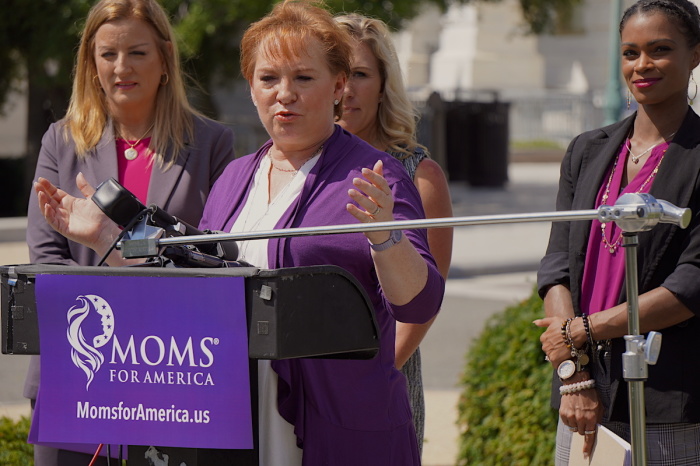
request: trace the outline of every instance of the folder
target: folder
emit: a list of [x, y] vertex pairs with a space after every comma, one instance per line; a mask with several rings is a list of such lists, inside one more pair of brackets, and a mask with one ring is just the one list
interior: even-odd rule
[[584, 459], [583, 452], [584, 436], [577, 433], [573, 434], [571, 445], [569, 461], [569, 466], [631, 466], [631, 447], [629, 443], [602, 425], [598, 425], [596, 439], [592, 453], [588, 459]]

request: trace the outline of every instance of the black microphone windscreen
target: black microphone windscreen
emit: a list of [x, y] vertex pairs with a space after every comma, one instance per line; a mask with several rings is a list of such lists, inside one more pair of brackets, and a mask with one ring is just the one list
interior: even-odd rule
[[133, 194], [118, 183], [114, 178], [110, 178], [99, 185], [92, 196], [92, 200], [110, 219], [123, 228], [127, 226], [131, 220], [146, 208]]

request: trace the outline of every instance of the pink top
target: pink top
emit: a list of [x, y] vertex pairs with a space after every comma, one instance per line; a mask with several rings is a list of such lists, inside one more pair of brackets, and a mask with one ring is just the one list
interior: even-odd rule
[[139, 141], [134, 147], [139, 154], [134, 160], [128, 160], [124, 155], [126, 150], [130, 148], [134, 141], [129, 141], [129, 145], [125, 140], [120, 138], [116, 139], [116, 143], [118, 158], [118, 182], [134, 194], [144, 205], [148, 205], [147, 200], [148, 189], [153, 165], [152, 158], [149, 154], [148, 148], [151, 138], [149, 137]]
[[[620, 228], [613, 222], [607, 223], [605, 229], [606, 242], [604, 241], [600, 222], [594, 218], [591, 226], [581, 289], [581, 311], [585, 314], [591, 314], [605, 310], [617, 305], [625, 277], [625, 259]], [[607, 172], [596, 198], [596, 207], [604, 204], [613, 205], [621, 195], [629, 193], [648, 193], [654, 181], [656, 172], [668, 147], [668, 143], [663, 143], [654, 148], [644, 165], [634, 179], [622, 190], [621, 186], [628, 155], [627, 144], [623, 144], [613, 165]], [[607, 200], [603, 200], [606, 190], [608, 194]]]

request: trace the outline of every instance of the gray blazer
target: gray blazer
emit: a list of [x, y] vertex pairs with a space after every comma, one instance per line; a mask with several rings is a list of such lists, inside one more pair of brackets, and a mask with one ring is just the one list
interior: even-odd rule
[[[195, 118], [194, 141], [189, 141], [173, 166], [165, 172], [154, 165], [148, 192], [147, 205], [155, 204], [195, 227], [198, 224], [209, 192], [215, 181], [233, 158], [233, 131], [209, 119]], [[65, 141], [62, 122], [51, 125], [43, 137], [41, 149], [34, 178], [43, 177], [73, 196], [82, 197], [75, 180], [78, 173], [82, 172], [89, 183], [95, 187], [111, 177], [118, 178], [117, 157], [112, 127], [108, 126], [97, 146], [86, 159], [80, 160], [75, 153], [73, 140]], [[39, 208], [36, 196], [32, 189], [30, 196], [28, 211], [27, 241], [31, 263], [57, 263], [71, 265], [96, 265], [100, 258], [90, 249], [66, 239], [47, 224]]]
[[[202, 214], [206, 200], [215, 181], [234, 157], [232, 131], [221, 124], [208, 119], [195, 117], [194, 138], [186, 144], [174, 165], [166, 171], [153, 166], [147, 198], [147, 205], [156, 204], [171, 214], [196, 227]], [[118, 162], [112, 125], [107, 127], [99, 143], [87, 158], [80, 160], [76, 155], [72, 139], [65, 141], [62, 121], [51, 125], [43, 137], [34, 180], [41, 176], [73, 196], [82, 197], [75, 180], [78, 173], [82, 172], [89, 183], [95, 187], [111, 177], [118, 179]], [[100, 259], [94, 251], [77, 243], [68, 240], [50, 227], [45, 220], [39, 208], [36, 195], [32, 189], [30, 196], [26, 237], [31, 263], [55, 263], [69, 265], [96, 265]], [[23, 396], [36, 399], [39, 380], [38, 358], [32, 358]]]

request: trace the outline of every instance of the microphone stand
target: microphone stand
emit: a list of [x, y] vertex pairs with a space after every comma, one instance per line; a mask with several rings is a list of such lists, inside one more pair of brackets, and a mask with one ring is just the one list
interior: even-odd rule
[[614, 206], [603, 205], [597, 209], [561, 212], [424, 219], [403, 221], [351, 224], [223, 234], [182, 236], [163, 238], [151, 237], [139, 239], [122, 240], [117, 246], [125, 258], [152, 257], [166, 246], [217, 242], [336, 234], [375, 231], [432, 228], [492, 224], [588, 220], [597, 219], [602, 223], [615, 222], [623, 233], [623, 246], [625, 253], [625, 265], [628, 312], [628, 335], [624, 336], [626, 351], [623, 355], [623, 376], [628, 384], [632, 455], [632, 465], [637, 466], [646, 466], [646, 452], [644, 382], [648, 377], [648, 364], [656, 364], [661, 344], [661, 333], [650, 331], [646, 339], [640, 334], [638, 299], [638, 283], [637, 260], [638, 233], [650, 230], [659, 223], [670, 223], [686, 229], [692, 216], [690, 209], [678, 207], [645, 193], [635, 194], [630, 193], [620, 197]]

